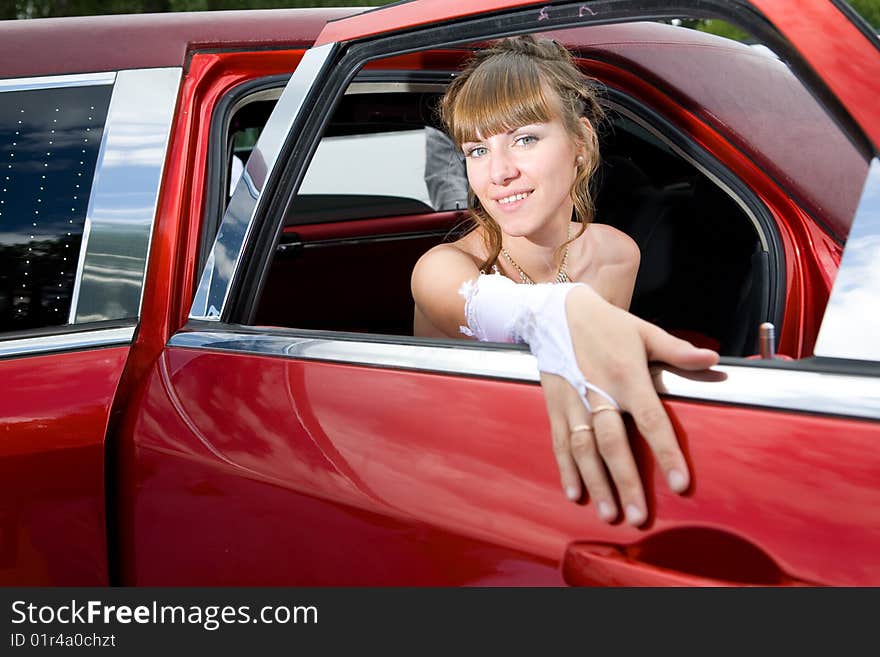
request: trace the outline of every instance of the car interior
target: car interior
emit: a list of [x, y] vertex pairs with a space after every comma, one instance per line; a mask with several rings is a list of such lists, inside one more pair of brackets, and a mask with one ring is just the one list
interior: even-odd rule
[[[464, 201], [443, 205], [432, 203], [424, 184], [426, 130], [440, 128], [436, 107], [449, 73], [412, 82], [411, 73], [402, 71], [362, 72], [339, 101], [303, 183], [287, 216], [252, 324], [315, 330], [412, 336], [413, 306], [409, 285], [411, 271], [419, 256], [436, 244], [457, 239], [470, 227]], [[722, 355], [743, 356], [757, 352], [757, 327], [770, 313], [771, 260], [753, 219], [733, 197], [645, 117], [610, 97], [604, 99], [608, 119], [600, 130], [602, 164], [594, 180], [597, 222], [610, 224], [632, 236], [641, 250], [641, 263], [630, 311], [696, 344], [719, 350]], [[250, 102], [238, 103], [225, 139], [227, 177], [234, 176], [234, 157], [244, 163], [278, 96], [261, 92]]]

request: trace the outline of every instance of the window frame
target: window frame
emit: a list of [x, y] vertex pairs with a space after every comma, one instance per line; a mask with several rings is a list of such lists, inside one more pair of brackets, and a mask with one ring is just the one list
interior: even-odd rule
[[[785, 254], [779, 229], [768, 210], [753, 191], [749, 188], [719, 160], [656, 111], [630, 95], [609, 87], [602, 102], [627, 113], [646, 130], [652, 133], [680, 158], [716, 186], [739, 206], [743, 214], [752, 224], [762, 248], [769, 258], [769, 296], [762, 301], [762, 314], [755, 327], [765, 320], [781, 327], [784, 313], [786, 283]], [[221, 172], [221, 176], [209, 175], [210, 185], [211, 214], [203, 227], [202, 244], [206, 243], [220, 212], [219, 201], [225, 197], [227, 185], [226, 176], [230, 125], [235, 113], [250, 102], [259, 101], [266, 92], [277, 88], [289, 75], [273, 75], [243, 83], [228, 93], [212, 120], [209, 159], [211, 170]], [[355, 85], [394, 84], [445, 84], [453, 77], [454, 71], [379, 69], [359, 70], [341, 96], [348, 95]], [[275, 246], [273, 258], [277, 257], [278, 249], [290, 248], [283, 234]], [[402, 336], [390, 333], [385, 339], [392, 341]], [[250, 326], [254, 320], [253, 316], [239, 323]], [[294, 326], [283, 326], [292, 331], [302, 330]], [[327, 330], [328, 334], [345, 333]]]
[[[282, 215], [291, 201], [327, 119], [345, 88], [364, 64], [380, 58], [534, 31], [533, 12], [512, 10], [501, 16], [470, 18], [459, 23], [388, 34], [353, 44], [327, 43], [308, 52], [310, 64], [297, 70], [301, 75], [289, 95], [287, 108], [306, 105], [326, 107], [323, 118], [296, 116], [288, 121], [285, 142], [269, 147], [272, 165], [255, 179], [255, 187], [250, 219], [240, 210], [235, 237], [241, 240], [233, 268], [224, 272], [208, 267], [186, 329], [193, 332], [189, 339], [175, 337], [170, 344], [218, 348], [210, 333], [228, 331], [253, 335], [251, 327], [236, 324], [252, 316], [259, 289], [271, 259], [265, 256], [276, 243], [281, 228], [265, 218]], [[720, 2], [679, 2], [674, 8], [653, 3], [619, 2], [596, 23], [626, 21], [635, 10], [640, 17], [671, 18], [684, 14], [696, 17], [721, 18], [746, 29], [774, 48], [850, 139], [870, 159], [874, 151], [869, 139], [825, 84], [777, 30], [753, 10], [744, 15]], [[869, 372], [850, 363], [811, 358], [785, 363], [773, 360], [753, 361], [737, 358], [724, 358], [715, 379], [743, 370], [785, 370], [794, 375], [820, 370], [824, 374], [861, 377]], [[328, 342], [371, 344], [388, 341], [360, 334], [326, 334], [288, 329], [262, 329], [258, 333], [268, 338], [283, 335], [291, 342], [282, 352], [290, 357], [299, 338], [322, 347], [308, 354], [299, 349], [295, 357], [364, 364], [360, 361], [326, 354], [314, 357], [312, 353], [325, 350]], [[394, 344], [409, 349], [476, 349], [488, 353], [496, 349], [491, 345], [472, 346], [463, 342], [394, 336]], [[766, 389], [766, 403], [749, 394], [746, 404], [811, 411], [809, 404], [794, 404], [771, 386]], [[419, 364], [424, 362], [427, 351], [407, 365], [372, 362], [377, 367], [403, 367], [408, 370], [437, 371]], [[558, 18], [541, 23], [542, 31], [574, 26], [575, 21], [561, 12]], [[466, 376], [484, 376], [534, 382], [536, 377], [456, 371]], [[738, 404], [714, 392], [702, 397], [689, 392], [685, 398]], [[212, 296], [209, 284], [219, 282], [223, 297]], [[675, 386], [657, 384], [664, 393], [675, 396]], [[661, 379], [682, 375], [662, 369], [658, 375]], [[880, 390], [872, 391], [873, 407], [879, 406]], [[500, 349], [511, 355], [522, 349], [507, 346]], [[335, 52], [345, 48], [336, 62]], [[578, 20], [578, 27], [589, 22]], [[814, 404], [812, 410], [824, 412]], [[220, 306], [210, 304], [213, 298]]]
[[[0, 333], [0, 358], [130, 343], [140, 316], [149, 251], [181, 74], [179, 66], [0, 80], [0, 93], [24, 90], [110, 85], [112, 89], [91, 185], [67, 324]], [[109, 255], [120, 259], [125, 265], [112, 277], [102, 276], [102, 251], [120, 228], [118, 214], [126, 217], [122, 228], [131, 232], [123, 250], [110, 250]], [[108, 302], [121, 302], [124, 317], [105, 309], [85, 318], [81, 312], [82, 304]], [[129, 158], [136, 159], [138, 147], [159, 147], [143, 162], [125, 165]], [[121, 197], [115, 184], [121, 178], [129, 182]], [[137, 293], [125, 288], [136, 280]], [[140, 140], [133, 148], [130, 142], [133, 134]], [[143, 95], [149, 96], [151, 102], [145, 108]]]

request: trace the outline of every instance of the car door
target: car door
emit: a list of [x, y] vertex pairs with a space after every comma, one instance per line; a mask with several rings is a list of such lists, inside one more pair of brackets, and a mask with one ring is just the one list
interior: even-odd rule
[[[413, 49], [524, 31], [710, 11], [751, 28], [783, 53], [871, 160], [880, 136], [876, 105], [868, 100], [880, 70], [877, 49], [831, 3], [759, 1], [748, 3], [666, 3], [662, 11], [639, 2], [547, 3], [486, 2], [477, 3], [412, 2], [329, 24], [292, 76], [244, 172], [208, 259], [186, 328], [172, 337], [145, 384], [139, 405], [126, 420], [122, 525], [128, 546], [123, 578], [130, 584], [431, 584], [718, 585], [877, 584], [880, 580], [880, 457], [874, 447], [880, 435], [874, 313], [880, 288], [868, 265], [876, 249], [878, 164], [873, 161], [813, 357], [794, 361], [726, 359], [711, 372], [694, 375], [658, 367], [654, 378], [692, 468], [694, 484], [688, 495], [674, 496], [661, 484], [650, 455], [634, 434], [634, 444], [648, 492], [651, 519], [641, 528], [600, 523], [592, 509], [564, 502], [559, 486], [534, 359], [522, 349], [492, 345], [251, 326], [256, 294], [278, 234], [284, 205], [294, 194], [320, 131], [321, 117], [364, 61]], [[824, 38], [819, 43], [809, 22], [822, 21]], [[321, 285], [320, 276], [299, 285]]]
[[112, 72], [0, 79], [0, 146], [3, 163], [0, 184], [0, 377], [3, 381], [0, 420], [0, 583], [10, 585], [100, 585], [108, 582], [105, 512], [105, 438], [116, 391], [136, 328], [152, 223], [180, 69], [159, 68]]

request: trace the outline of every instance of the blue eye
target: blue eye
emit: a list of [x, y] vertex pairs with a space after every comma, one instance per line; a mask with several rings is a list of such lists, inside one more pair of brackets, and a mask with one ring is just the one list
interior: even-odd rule
[[532, 135], [523, 135], [516, 138], [515, 143], [522, 146], [527, 146], [538, 141], [538, 138]]
[[487, 149], [482, 146], [478, 146], [468, 150], [467, 155], [469, 157], [475, 158], [479, 158], [483, 156], [487, 153]]

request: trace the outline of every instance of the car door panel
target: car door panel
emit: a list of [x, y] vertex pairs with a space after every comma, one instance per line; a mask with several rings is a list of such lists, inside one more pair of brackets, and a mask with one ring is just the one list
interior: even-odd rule
[[104, 477], [104, 444], [111, 403], [129, 351], [128, 346], [25, 357], [0, 362], [0, 377], [4, 382], [4, 393], [0, 402], [0, 533], [0, 583], [7, 585], [97, 586], [108, 583]]
[[[136, 434], [138, 451], [197, 461], [199, 475], [173, 476], [136, 461], [139, 505], [153, 506], [149, 499], [177, 499], [182, 519], [199, 517], [203, 535], [231, 549], [257, 540], [267, 555], [288, 549], [319, 551], [341, 540], [374, 546], [416, 555], [398, 572], [384, 562], [381, 571], [366, 566], [360, 558], [288, 562], [278, 583], [416, 582], [443, 585], [483, 581], [465, 567], [453, 571], [443, 566], [450, 559], [466, 562], [474, 545], [482, 545], [500, 573], [511, 558], [530, 574], [525, 580], [505, 579], [506, 583], [546, 583], [547, 566], [571, 568], [563, 557], [569, 545], [592, 541], [645, 557], [646, 568], [678, 568], [677, 577], [706, 577], [741, 584], [779, 585], [800, 582], [839, 585], [880, 581], [880, 565], [874, 557], [880, 531], [880, 458], [869, 457], [877, 429], [873, 422], [737, 406], [671, 400], [666, 404], [695, 476], [690, 493], [682, 498], [667, 491], [638, 437], [635, 450], [649, 489], [650, 522], [643, 529], [600, 523], [592, 507], [566, 503], [559, 486], [542, 396], [537, 385], [264, 356], [171, 348], [167, 354], [171, 374], [163, 387], [186, 412], [187, 431], [167, 431], [168, 420], [148, 422]], [[160, 515], [150, 513], [150, 522], [137, 521], [130, 530], [142, 534], [172, 531]], [[247, 509], [260, 497], [251, 490], [272, 488], [272, 502], [260, 506], [258, 523]], [[137, 582], [152, 582], [149, 553], [132, 568]], [[265, 569], [236, 570], [238, 583], [264, 581]], [[269, 543], [276, 532], [294, 533], [297, 526], [304, 531], [294, 543]], [[434, 550], [423, 552], [410, 539], [430, 533]], [[228, 524], [211, 520], [211, 507], [228, 515]], [[217, 409], [237, 408], [234, 420]], [[250, 531], [239, 531], [244, 517]], [[220, 502], [236, 499], [229, 509]]]
[[[428, 521], [413, 509], [399, 506], [396, 499], [364, 479], [365, 469], [340, 452], [348, 443], [332, 439], [341, 416], [309, 401], [318, 390], [330, 391], [351, 368], [259, 356], [204, 353], [171, 348], [152, 375], [131, 433], [136, 436], [130, 452], [123, 457], [125, 496], [134, 511], [121, 519], [132, 562], [123, 564], [124, 580], [141, 585], [221, 584], [356, 585], [400, 584], [449, 585], [503, 583], [554, 585], [561, 583], [555, 560], [528, 552], [525, 546], [510, 546], [449, 530], [445, 525]], [[393, 444], [378, 444], [372, 462], [383, 472], [403, 450]], [[184, 533], [191, 537], [185, 545], [174, 545], [160, 538]], [[428, 483], [414, 486], [411, 494], [423, 496]], [[394, 391], [373, 385], [374, 393], [384, 397]], [[234, 418], [218, 411], [235, 407]], [[169, 564], [169, 550], [177, 556]]]

